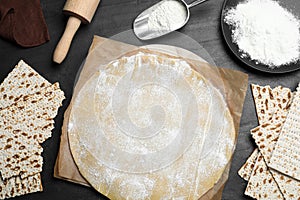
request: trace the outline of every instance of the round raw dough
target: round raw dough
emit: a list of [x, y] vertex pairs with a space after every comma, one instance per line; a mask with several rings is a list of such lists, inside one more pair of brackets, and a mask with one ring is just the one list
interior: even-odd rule
[[161, 55], [157, 55], [142, 51], [112, 62], [103, 70], [97, 73], [84, 85], [73, 103], [68, 129], [71, 152], [81, 173], [94, 188], [111, 199], [169, 199], [173, 198], [196, 199], [200, 197], [218, 181], [231, 157], [234, 147], [235, 132], [232, 118], [222, 95], [205, 79], [198, 73], [194, 71], [186, 61]]

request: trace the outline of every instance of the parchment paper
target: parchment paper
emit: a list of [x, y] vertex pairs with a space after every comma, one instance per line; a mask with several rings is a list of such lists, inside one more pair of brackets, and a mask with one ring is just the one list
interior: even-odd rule
[[[123, 43], [95, 36], [87, 57], [82, 69], [74, 90], [74, 97], [83, 85], [99, 66], [99, 65], [108, 63], [117, 58], [125, 52], [128, 52], [137, 49], [137, 47]], [[244, 73], [228, 69], [214, 67], [217, 71], [217, 75], [212, 73], [205, 76], [211, 76], [211, 81], [215, 77], [222, 80], [222, 88], [229, 108], [233, 118], [236, 132], [236, 140], [238, 134], [239, 126], [244, 100], [246, 93], [248, 81], [248, 76]], [[57, 158], [54, 171], [54, 177], [62, 179], [87, 186], [89, 186], [88, 182], [80, 174], [71, 154], [68, 141], [67, 127], [69, 118], [70, 110], [72, 107], [72, 101], [65, 113], [61, 138], [60, 149]], [[228, 177], [230, 166], [229, 162], [220, 180], [204, 195], [200, 198], [201, 200], [212, 199], [221, 199], [223, 189]], [[205, 67], [210, 67], [207, 63]]]

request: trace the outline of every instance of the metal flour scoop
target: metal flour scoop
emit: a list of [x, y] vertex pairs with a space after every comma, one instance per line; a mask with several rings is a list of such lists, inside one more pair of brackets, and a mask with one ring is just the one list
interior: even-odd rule
[[189, 7], [190, 8], [208, 0], [197, 0], [188, 5], [184, 0], [163, 0], [158, 3], [147, 9], [140, 14], [135, 20], [133, 26], [134, 32], [139, 39], [143, 40], [147, 40], [156, 38], [165, 35], [182, 27], [188, 22], [190, 15]]

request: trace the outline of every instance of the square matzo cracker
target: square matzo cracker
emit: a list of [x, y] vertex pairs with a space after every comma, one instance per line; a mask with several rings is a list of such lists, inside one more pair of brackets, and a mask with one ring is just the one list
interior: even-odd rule
[[0, 178], [0, 199], [10, 198], [36, 192], [39, 192], [43, 190], [42, 185], [41, 179], [41, 175], [39, 173], [32, 176], [22, 179], [18, 176], [16, 177], [12, 177], [7, 180], [3, 181]]
[[[55, 84], [35, 94], [22, 97], [23, 99], [0, 111], [0, 129], [7, 133], [1, 135], [0, 140], [1, 155], [3, 156], [5, 161], [9, 159], [11, 162], [2, 164], [0, 169], [2, 178], [6, 179], [21, 174], [22, 179], [42, 170], [42, 158], [38, 155], [35, 155], [36, 151], [39, 154], [42, 152], [35, 149], [40, 144], [37, 142], [42, 142], [46, 139], [51, 136], [51, 131], [53, 127], [53, 123], [51, 120], [55, 117], [64, 97], [63, 93], [59, 88], [58, 84]], [[13, 144], [7, 144], [9, 140]], [[29, 165], [28, 162], [32, 162], [32, 166]], [[43, 122], [42, 125], [36, 122]], [[30, 160], [31, 156], [36, 157]]]
[[283, 126], [277, 143], [271, 157], [270, 163], [270, 167], [271, 167], [277, 170], [298, 180], [300, 180], [300, 122], [300, 89], [298, 85], [297, 91], [294, 97], [292, 102], [291, 107], [288, 113], [287, 118]]
[[278, 188], [278, 187], [271, 174], [264, 160], [262, 155], [260, 155], [257, 159], [254, 168], [252, 172], [246, 189], [245, 194], [253, 198], [255, 198], [261, 200], [265, 200], [276, 199], [281, 200], [279, 199], [284, 199], [282, 194]]
[[40, 75], [32, 68], [23, 61], [21, 60], [16, 67], [12, 70], [1, 84], [0, 87], [0, 109], [1, 109], [5, 108], [18, 101], [22, 96], [33, 94], [51, 85], [47, 80]]

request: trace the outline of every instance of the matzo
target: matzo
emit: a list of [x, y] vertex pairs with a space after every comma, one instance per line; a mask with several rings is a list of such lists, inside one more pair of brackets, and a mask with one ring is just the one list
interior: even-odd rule
[[267, 165], [266, 165], [262, 155], [260, 155], [257, 159], [254, 168], [252, 172], [246, 189], [245, 194], [253, 198], [255, 198], [261, 200], [265, 200], [276, 199], [281, 200], [279, 199], [284, 199], [282, 194], [278, 188], [278, 187], [271, 174], [268, 169]]
[[34, 165], [38, 164], [41, 165], [43, 160], [39, 158], [42, 156], [40, 156], [43, 150], [41, 146], [35, 141], [33, 140], [29, 140], [26, 145], [22, 145], [22, 140], [20, 136], [20, 141], [16, 141], [14, 142], [7, 140], [8, 141], [6, 145], [0, 150], [1, 151], [0, 158], [1, 162], [0, 167], [1, 175], [3, 179], [7, 179], [13, 176], [16, 176], [20, 174], [26, 170], [31, 170], [26, 168], [29, 165], [33, 170], [34, 166]]
[[[271, 108], [273, 108], [275, 105], [269, 100], [271, 95], [273, 96], [272, 90], [271, 90], [270, 86], [265, 86], [263, 87], [258, 85], [252, 84], [251, 83], [251, 88], [254, 101], [255, 104], [256, 112], [259, 124], [264, 123], [268, 118], [268, 113], [266, 107]], [[238, 173], [244, 180], [248, 181], [252, 172], [254, 166], [257, 158], [260, 154], [259, 150], [256, 148], [238, 172]]]
[[14, 176], [19, 176], [23, 179], [29, 176], [33, 175], [37, 173], [42, 172], [43, 158], [40, 152], [34, 152], [36, 153], [30, 155], [26, 154], [24, 155], [26, 156], [22, 156], [23, 154], [14, 154], [17, 155], [17, 156], [20, 155], [23, 157], [16, 160], [18, 161], [10, 164], [6, 164], [4, 168], [1, 169], [1, 174], [4, 179], [8, 179]]
[[276, 113], [274, 117], [274, 119], [255, 128], [251, 130], [251, 134], [255, 141], [260, 151], [264, 157], [264, 159], [267, 163], [268, 164], [270, 160], [270, 156], [271, 156], [270, 152], [272, 152], [278, 139], [281, 128], [286, 118], [287, 111], [285, 112], [279, 112], [277, 117]]
[[[286, 87], [279, 86], [273, 89], [270, 88], [270, 86], [261, 86], [253, 84], [251, 84], [252, 93], [254, 98], [255, 106], [259, 124], [262, 124], [268, 121], [278, 110], [282, 110], [287, 109], [290, 105], [292, 94], [289, 88], [284, 88]], [[239, 171], [239, 173], [241, 177], [245, 177], [245, 180], [249, 179], [252, 170], [251, 170], [251, 166], [254, 166], [256, 158], [255, 155], [259, 155], [261, 153], [257, 154], [256, 153], [257, 149], [255, 149], [253, 153], [250, 155], [251, 159], [248, 159], [246, 162]], [[245, 166], [250, 167], [246, 171], [244, 168]], [[247, 171], [249, 174], [245, 174]]]
[[[256, 141], [257, 142], [258, 140], [260, 146], [264, 145], [264, 148], [261, 149], [262, 154], [264, 157], [267, 164], [269, 163], [272, 152], [273, 151], [277, 141], [279, 134], [279, 132], [283, 123], [284, 122], [280, 123], [272, 120], [270, 121], [274, 123], [267, 123], [262, 125], [258, 128], [257, 128], [252, 131], [252, 136], [253, 134]], [[277, 171], [272, 169], [269, 169], [274, 179], [278, 185], [283, 194], [284, 198], [288, 200], [298, 200], [300, 192], [300, 182]]]
[[[59, 108], [62, 104], [64, 98], [64, 94], [59, 88], [58, 82], [51, 86], [33, 95], [26, 96], [22, 97], [22, 101], [20, 101], [7, 108], [0, 111], [0, 125], [7, 127], [15, 125], [21, 126], [19, 129], [23, 131], [28, 130], [29, 127], [28, 137], [33, 137], [33, 139], [37, 139], [41, 143], [51, 136], [51, 129], [52, 131], [54, 121], [52, 120], [57, 114]], [[40, 134], [36, 135], [36, 131], [34, 130], [41, 127]], [[44, 132], [48, 134], [39, 135]]]
[[[42, 118], [46, 119], [53, 118], [57, 115], [58, 109], [62, 104], [62, 100], [65, 98], [64, 95], [63, 91], [59, 89], [59, 85], [60, 84], [56, 83], [35, 94], [22, 97], [21, 101], [19, 101], [6, 109], [0, 111], [0, 116], [7, 119], [18, 120], [18, 117], [26, 118], [26, 116], [30, 115], [34, 114], [33, 113], [37, 115], [37, 118]], [[18, 116], [9, 114], [13, 112], [13, 114], [18, 113]], [[23, 112], [25, 108], [26, 112]]]
[[240, 169], [238, 172], [238, 173], [240, 176], [242, 178], [247, 181], [249, 180], [250, 176], [255, 164], [255, 162], [259, 153], [258, 149], [256, 148], [249, 157], [245, 163]]
[[271, 120], [272, 117], [274, 113], [278, 110], [285, 109], [290, 103], [290, 99], [291, 101], [292, 94], [289, 88], [285, 88], [281, 86], [279, 86], [273, 89], [270, 88], [270, 86], [264, 86], [264, 87], [257, 85], [252, 84], [251, 86], [254, 100], [255, 101], [256, 111], [258, 118], [259, 124], [265, 123], [266, 121]]
[[43, 150], [39, 143], [44, 142], [47, 138], [51, 137], [51, 132], [54, 127], [54, 122], [53, 118], [55, 117], [64, 97], [63, 93], [59, 88], [58, 84], [51, 85], [49, 82], [24, 62], [21, 60], [15, 68], [7, 76], [0, 86], [0, 171], [5, 180], [0, 178], [0, 199], [8, 198], [30, 193], [35, 192], [42, 191], [42, 186], [40, 173], [42, 169], [43, 159], [41, 155]]
[[[51, 136], [51, 132], [53, 124], [51, 119], [49, 125], [49, 120], [43, 120], [46, 122], [39, 126], [35, 127], [25, 123], [26, 122], [31, 123], [35, 121], [27, 121], [24, 122], [7, 126], [2, 125], [7, 121], [1, 121], [0, 126], [0, 158], [0, 170], [3, 178], [7, 178], [21, 174], [22, 174], [22, 178], [35, 173], [41, 171], [42, 159], [40, 155], [42, 151], [42, 149], [39, 144], [39, 139], [42, 138], [42, 139], [46, 136]], [[37, 166], [40, 166], [40, 170], [36, 169]], [[31, 170], [31, 173], [26, 173]], [[34, 154], [39, 153], [36, 155]]]
[[271, 167], [300, 181], [300, 142], [299, 144], [300, 138], [300, 96], [299, 85], [297, 91], [295, 95], [290, 109], [288, 113], [287, 118], [283, 126], [277, 143], [271, 157], [270, 163], [270, 167]]
[[[0, 130], [6, 131], [8, 133], [2, 135], [0, 139], [0, 143], [3, 151], [2, 156], [4, 156], [4, 160], [10, 159], [11, 162], [14, 162], [13, 156], [17, 155], [18, 162], [13, 165], [12, 163], [3, 163], [0, 170], [3, 178], [7, 179], [7, 178], [21, 174], [22, 178], [33, 174], [42, 170], [42, 160], [40, 156], [33, 154], [38, 151], [34, 150], [37, 145], [32, 144], [32, 141], [38, 141], [42, 142], [46, 139], [51, 136], [51, 131], [53, 127], [53, 122], [50, 120], [55, 117], [64, 97], [63, 93], [59, 88], [58, 84], [55, 84], [33, 95], [26, 96], [22, 97], [22, 101], [20, 101], [7, 108], [0, 111]], [[23, 167], [25, 166], [29, 166], [28, 162], [32, 162], [31, 170]], [[35, 157], [31, 160], [27, 158], [31, 155]], [[6, 144], [8, 140], [14, 144]], [[8, 145], [15, 148], [6, 148]], [[24, 151], [24, 153], [20, 150], [21, 147]], [[4, 167], [3, 165], [8, 166], [10, 167]], [[39, 122], [43, 123], [35, 123]]]
[[16, 177], [12, 177], [7, 180], [3, 181], [0, 178], [0, 199], [10, 198], [36, 192], [39, 192], [43, 190], [41, 180], [41, 176], [38, 172], [37, 174], [28, 177], [24, 179], [22, 179], [18, 176]]
[[[287, 114], [287, 110], [280, 112], [274, 114], [271, 121], [264, 124], [256, 128], [251, 131], [254, 138], [257, 144], [261, 147], [264, 146], [260, 150], [268, 166], [270, 158], [275, 146], [278, 139], [279, 135]], [[273, 177], [280, 189], [285, 199], [290, 200], [298, 200], [300, 192], [300, 182], [273, 169], [269, 169]]]
[[284, 198], [287, 200], [299, 200], [300, 188], [300, 182], [295, 179], [285, 175], [275, 170], [271, 169], [270, 170], [271, 173], [278, 185], [283, 194]]
[[275, 103], [272, 102], [274, 99], [273, 93], [271, 88], [269, 87], [271, 86], [265, 86], [263, 87], [258, 85], [252, 84], [251, 83], [251, 87], [254, 100], [255, 103], [257, 116], [259, 124], [266, 122], [272, 115], [274, 110], [275, 110]]
[[1, 84], [0, 87], [0, 109], [6, 108], [7, 107], [19, 100], [22, 96], [33, 94], [51, 85], [47, 80], [40, 75], [32, 68], [23, 61], [21, 60], [16, 67], [12, 70]]

